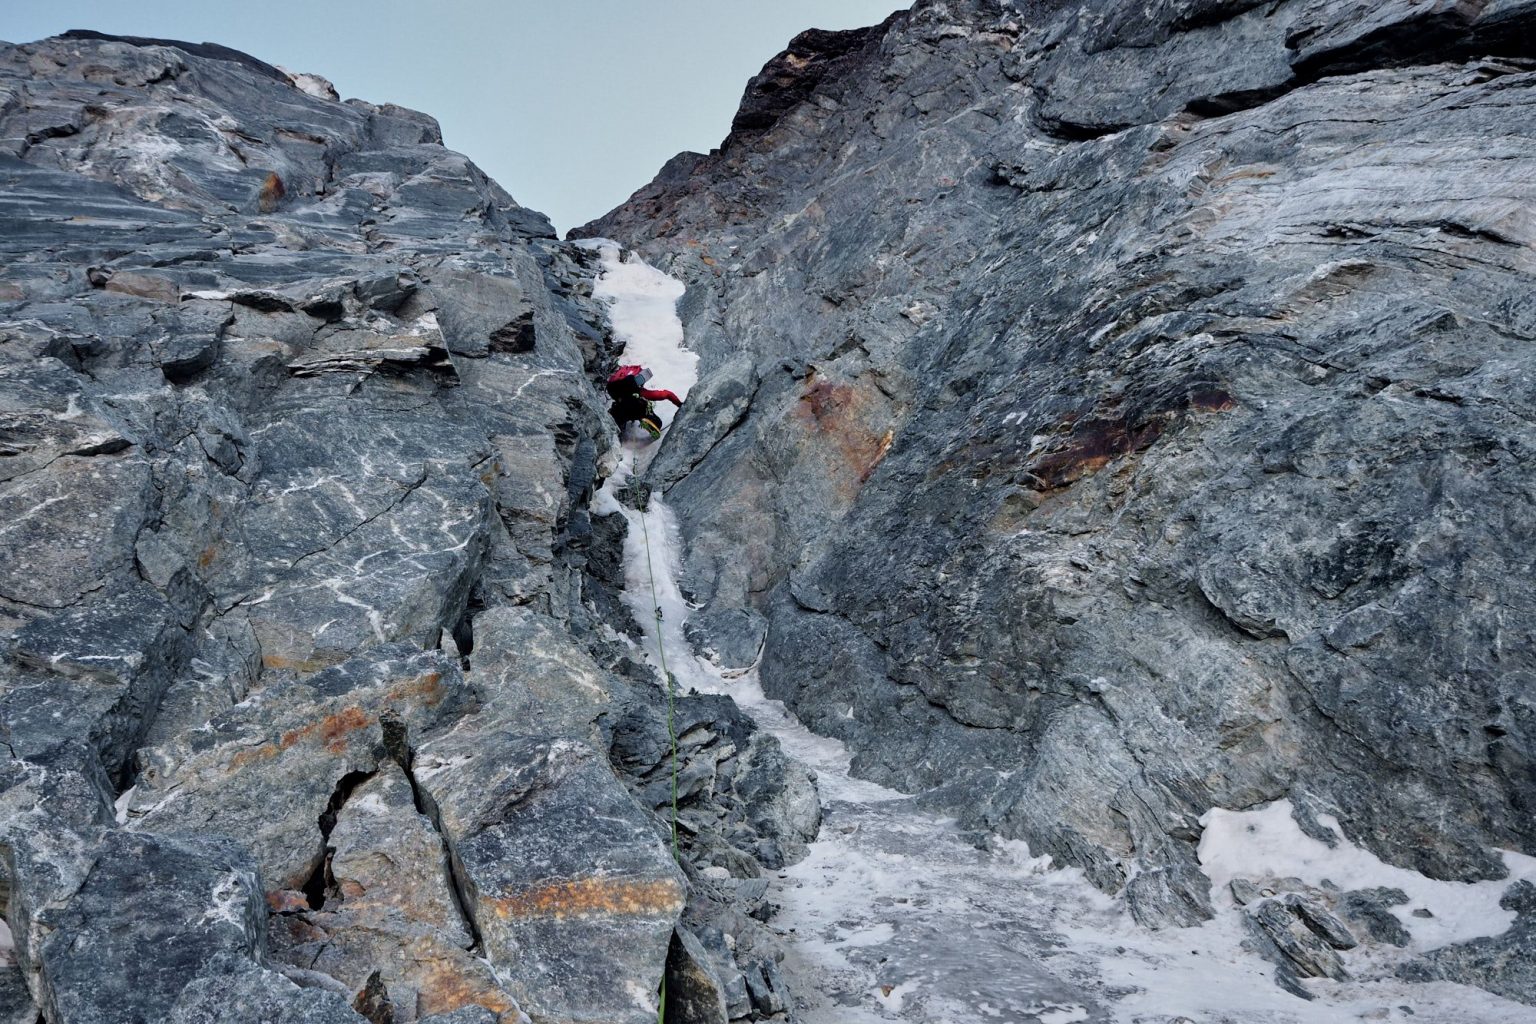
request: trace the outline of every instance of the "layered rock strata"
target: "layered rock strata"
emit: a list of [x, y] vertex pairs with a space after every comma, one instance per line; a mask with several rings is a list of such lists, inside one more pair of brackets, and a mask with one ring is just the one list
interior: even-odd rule
[[[654, 807], [636, 799], [657, 765], [622, 744], [660, 701], [658, 680], [638, 664], [604, 566], [615, 564], [623, 530], [594, 524], [585, 507], [614, 434], [592, 382], [617, 356], [591, 291], [595, 257], [557, 242], [548, 224], [444, 145], [432, 118], [396, 107], [337, 100], [327, 84], [220, 47], [80, 34], [0, 49], [0, 713], [7, 753], [0, 789], [0, 852], [16, 961], [1, 971], [8, 1014], [64, 1022], [654, 1020], [658, 984], [691, 930], [679, 921], [752, 906], [698, 872], [719, 860], [745, 878], [779, 855], [774, 821], [738, 810], [794, 782], [767, 736], [739, 743], [750, 795], [731, 796], [722, 746], [691, 792], [716, 837], [698, 866], [675, 864]], [[720, 972], [735, 962], [719, 929]], [[713, 708], [699, 722], [735, 719]]]

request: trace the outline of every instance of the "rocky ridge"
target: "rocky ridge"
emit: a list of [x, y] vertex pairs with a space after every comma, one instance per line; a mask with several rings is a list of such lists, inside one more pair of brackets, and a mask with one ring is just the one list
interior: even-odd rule
[[[690, 285], [682, 308], [702, 376], [649, 473], [681, 520], [699, 645], [761, 658], [762, 685], [814, 728], [848, 742], [859, 771], [1076, 866], [1153, 926], [1193, 924], [1211, 915], [1213, 894], [1196, 855], [1206, 812], [1290, 800], [1307, 835], [1362, 844], [1384, 860], [1444, 880], [1505, 878], [1501, 849], [1533, 854], [1531, 492], [1534, 193], [1536, 3], [1201, 0], [1096, 4], [926, 0], [872, 30], [802, 35], [749, 86], [731, 136], [712, 154], [681, 154], [623, 207], [575, 233], [615, 237]], [[1380, 894], [1308, 894], [1280, 881], [1250, 903], [1256, 943], [1301, 977], [1338, 971], [1336, 950], [1358, 939], [1392, 943]], [[1499, 937], [1440, 950], [1403, 968], [1536, 1001], [1536, 956], [1520, 923]]]
[[0, 970], [4, 1020], [73, 1022], [655, 1020], [657, 984], [718, 999], [719, 1020], [783, 1016], [774, 942], [753, 917], [763, 866], [779, 866], [816, 827], [786, 808], [810, 783], [729, 701], [683, 698], [685, 857], [674, 864], [655, 792], [668, 740], [660, 685], [634, 652], [637, 631], [617, 599], [623, 516], [593, 517], [586, 507], [616, 441], [593, 379], [618, 355], [601, 307], [591, 299], [596, 256], [569, 244], [443, 141], [427, 115], [335, 96], [330, 84], [219, 46], [74, 34], [0, 49], [0, 714], [7, 754], [0, 786], [0, 859], [14, 952]]

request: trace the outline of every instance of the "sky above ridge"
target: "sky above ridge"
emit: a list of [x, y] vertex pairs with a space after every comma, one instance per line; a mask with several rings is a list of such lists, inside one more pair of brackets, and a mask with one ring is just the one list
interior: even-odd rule
[[898, 0], [439, 0], [134, 0], [0, 0], [0, 41], [27, 42], [72, 29], [222, 43], [291, 70], [330, 78], [342, 96], [421, 109], [440, 120], [447, 146], [466, 153], [523, 204], [548, 214], [561, 232], [605, 213], [651, 179], [664, 161], [681, 150], [708, 151], [723, 140], [747, 80], [796, 33], [807, 28], [841, 29], [870, 25], [908, 4]]

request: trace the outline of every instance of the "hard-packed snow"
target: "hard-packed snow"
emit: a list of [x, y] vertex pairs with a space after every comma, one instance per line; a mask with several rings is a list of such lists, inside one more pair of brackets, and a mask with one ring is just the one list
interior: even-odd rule
[[[1235, 877], [1294, 877], [1313, 885], [1329, 884], [1343, 890], [1384, 887], [1401, 889], [1409, 898], [1408, 902], [1391, 910], [1413, 936], [1413, 948], [1421, 952], [1504, 932], [1516, 920], [1514, 912], [1500, 908], [1500, 897], [1515, 879], [1536, 880], [1536, 859], [1511, 851], [1501, 851], [1510, 877], [1501, 880], [1470, 883], [1437, 880], [1386, 863], [1345, 839], [1336, 819], [1320, 814], [1319, 821], [1340, 837], [1333, 847], [1304, 833], [1295, 820], [1289, 801], [1281, 800], [1260, 808], [1241, 812], [1213, 809], [1202, 818], [1204, 829], [1199, 849], [1201, 865], [1219, 892]], [[1428, 911], [1431, 916], [1415, 915], [1415, 911]]]
[[[676, 312], [676, 302], [684, 295], [683, 283], [661, 272], [631, 254], [627, 261], [618, 244], [605, 240], [595, 240], [586, 244], [599, 250], [603, 271], [593, 295], [609, 303], [609, 317], [615, 337], [624, 344], [624, 362], [641, 364], [654, 372], [649, 387], [671, 390], [684, 400], [697, 379], [698, 356], [683, 346], [683, 329]], [[664, 426], [670, 424], [675, 411], [669, 402], [660, 402], [656, 407]]]

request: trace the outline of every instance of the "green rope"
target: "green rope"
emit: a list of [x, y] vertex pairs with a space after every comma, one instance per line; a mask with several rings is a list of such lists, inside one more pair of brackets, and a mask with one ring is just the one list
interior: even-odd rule
[[[671, 846], [674, 862], [680, 864], [678, 829], [678, 793], [677, 740], [675, 730], [673, 679], [667, 667], [663, 634], [663, 618], [658, 596], [645, 510], [641, 508], [640, 512], [655, 625], [656, 641], [660, 665], [667, 691], [667, 723], [670, 746], [671, 790]], [[666, 975], [664, 970], [659, 992], [657, 1023], [664, 1024], [666, 1001]], [[649, 506], [649, 494], [645, 503]]]
[[677, 786], [678, 782], [677, 761], [677, 745], [674, 714], [674, 690], [672, 677], [667, 667], [662, 631], [662, 612], [659, 604], [645, 512], [641, 510], [642, 529], [646, 551], [647, 564], [656, 628], [656, 638], [660, 665], [667, 688], [667, 717], [671, 763], [671, 838], [674, 861], [680, 864], [678, 833]]

